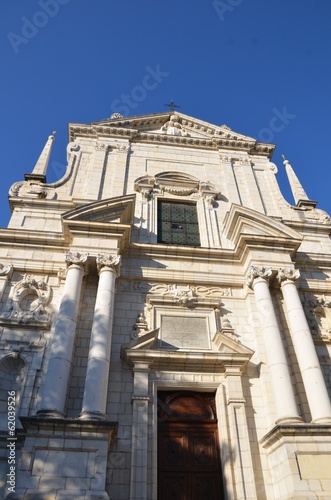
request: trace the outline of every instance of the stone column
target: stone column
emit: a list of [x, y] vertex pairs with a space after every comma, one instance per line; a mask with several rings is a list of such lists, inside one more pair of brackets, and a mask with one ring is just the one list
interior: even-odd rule
[[43, 394], [41, 404], [41, 408], [37, 413], [42, 415], [56, 417], [63, 417], [68, 383], [71, 366], [79, 302], [81, 291], [82, 280], [85, 272], [85, 264], [87, 260], [87, 254], [83, 254], [77, 253], [66, 253], [66, 262], [68, 267], [66, 277], [62, 299], [60, 305], [58, 316], [56, 321], [47, 373], [43, 389]]
[[255, 266], [251, 266], [246, 281], [247, 285], [253, 288], [260, 320], [261, 330], [267, 361], [276, 413], [276, 423], [291, 422], [301, 422], [302, 420], [298, 414], [298, 410], [293, 389], [284, 346], [282, 340], [280, 331], [269, 288], [269, 280], [272, 274], [271, 268], [267, 268]]
[[82, 411], [80, 417], [81, 419], [106, 419], [106, 409], [110, 361], [113, 317], [115, 292], [115, 280], [119, 273], [121, 258], [120, 256], [111, 256], [99, 255], [96, 260], [99, 274], [99, 280], [96, 300], [91, 335], [90, 344], [84, 392]]
[[300, 369], [310, 409], [313, 423], [331, 421], [331, 405], [330, 400], [314, 344], [295, 282], [299, 278], [300, 274], [298, 270], [290, 269], [279, 269], [277, 278], [280, 283], [288, 318], [290, 331], [296, 355]]
[[148, 444], [148, 407], [149, 401], [148, 392], [149, 362], [135, 362], [133, 367], [134, 377], [134, 388], [132, 400], [133, 408], [132, 441], [130, 489], [130, 500], [146, 500], [147, 496], [147, 466]]

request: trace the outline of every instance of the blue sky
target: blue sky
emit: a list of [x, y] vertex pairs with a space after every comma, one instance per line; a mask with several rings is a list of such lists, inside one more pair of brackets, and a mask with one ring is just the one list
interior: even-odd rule
[[[326, 0], [174, 0], [30, 0], [0, 0], [0, 51], [2, 74], [0, 81], [1, 111], [1, 142], [0, 227], [6, 227], [9, 217], [8, 190], [12, 183], [24, 179], [24, 173], [31, 172], [49, 133], [57, 131], [47, 178], [50, 183], [64, 175], [68, 122], [89, 123], [107, 118], [115, 111], [133, 115], [166, 111], [165, 105], [172, 97], [184, 113], [218, 125], [226, 124], [236, 131], [277, 145], [273, 160], [279, 168], [278, 179], [286, 200], [292, 202], [282, 163], [281, 153], [289, 159], [310, 198], [318, 201], [318, 207], [331, 213], [330, 181], [331, 85], [331, 2]], [[157, 72], [156, 86], [145, 75]]]

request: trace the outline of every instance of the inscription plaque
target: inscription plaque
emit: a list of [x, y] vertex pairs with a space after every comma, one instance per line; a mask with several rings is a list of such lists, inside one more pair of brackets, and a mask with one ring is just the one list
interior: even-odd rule
[[173, 346], [181, 348], [195, 348], [206, 349], [210, 348], [210, 344], [207, 325], [207, 317], [195, 317], [169, 316], [163, 315], [161, 318], [161, 333], [162, 347]]

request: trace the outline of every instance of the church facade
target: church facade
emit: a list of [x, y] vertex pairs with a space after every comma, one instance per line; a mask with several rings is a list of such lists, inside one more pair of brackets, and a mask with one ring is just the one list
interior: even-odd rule
[[216, 126], [178, 112], [125, 117], [115, 113], [110, 119], [89, 124], [69, 124], [66, 173], [60, 180], [48, 184], [46, 176], [54, 136], [50, 136], [33, 170], [10, 188], [9, 199], [12, 215], [7, 229], [3, 229], [0, 244], [0, 282], [1, 462], [3, 498], [21, 499], [202, 500], [226, 499], [231, 500], [318, 499], [331, 498], [331, 263], [331, 217], [308, 198], [288, 160], [283, 160], [295, 201], [293, 206], [284, 200], [276, 179], [277, 167], [271, 160], [274, 147], [233, 131], [226, 125]]

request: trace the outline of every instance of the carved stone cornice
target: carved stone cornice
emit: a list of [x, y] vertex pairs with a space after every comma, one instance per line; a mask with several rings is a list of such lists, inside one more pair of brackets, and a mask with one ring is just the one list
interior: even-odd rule
[[117, 255], [112, 256], [112, 255], [99, 254], [96, 259], [97, 268], [99, 273], [102, 268], [107, 267], [112, 269], [115, 273], [117, 277], [120, 275], [121, 260], [121, 256]]
[[249, 269], [245, 282], [245, 283], [249, 288], [253, 288], [253, 284], [254, 280], [258, 278], [262, 278], [263, 279], [269, 283], [269, 281], [272, 275], [272, 268], [270, 267], [259, 266], [252, 265]]
[[300, 276], [300, 271], [292, 268], [285, 269], [287, 268], [279, 268], [278, 271], [277, 275], [277, 279], [280, 284], [286, 281], [290, 281], [295, 282]]
[[128, 139], [141, 142], [181, 145], [189, 147], [199, 147], [214, 150], [220, 148], [228, 148], [261, 154], [271, 157], [276, 145], [257, 142], [254, 138], [237, 133], [226, 126], [217, 126], [177, 112], [170, 113], [159, 113], [134, 117], [114, 118], [89, 124], [69, 124], [69, 137], [72, 142], [78, 137], [112, 137]]

